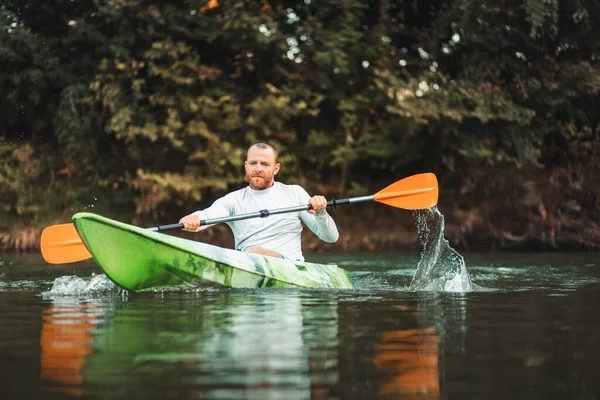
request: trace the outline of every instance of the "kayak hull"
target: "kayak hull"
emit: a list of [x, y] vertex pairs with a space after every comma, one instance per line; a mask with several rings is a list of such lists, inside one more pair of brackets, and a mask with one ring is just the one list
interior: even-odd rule
[[77, 231], [98, 265], [110, 279], [123, 288], [135, 292], [158, 290], [168, 288], [220, 287], [241, 288], [273, 288], [296, 287], [327, 288], [352, 288], [351, 283], [346, 272], [335, 265], [293, 261], [232, 250], [148, 230], [90, 213], [76, 213], [72, 219]]

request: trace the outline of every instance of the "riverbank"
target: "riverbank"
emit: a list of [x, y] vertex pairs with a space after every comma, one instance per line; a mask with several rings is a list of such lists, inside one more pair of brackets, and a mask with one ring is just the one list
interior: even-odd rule
[[[445, 219], [444, 236], [454, 248], [460, 251], [499, 251], [508, 250], [531, 251], [600, 251], [600, 229], [594, 221], [575, 215], [564, 215], [557, 217], [544, 216], [535, 212], [504, 214], [489, 212], [489, 208], [484, 204], [466, 211], [456, 208], [447, 209], [440, 205], [440, 209]], [[351, 212], [347, 208], [330, 211], [337, 224], [341, 235], [337, 243], [329, 244], [321, 241], [306, 229], [303, 236], [303, 245], [306, 252], [324, 252], [409, 251], [420, 250], [416, 224], [416, 214], [411, 211], [383, 207], [379, 205], [370, 205]], [[39, 251], [41, 233], [44, 227], [31, 226], [23, 227], [15, 226], [8, 230], [0, 231], [0, 252], [20, 252]], [[233, 239], [228, 227], [221, 225], [196, 234], [182, 232], [172, 234], [229, 248], [233, 247]]]

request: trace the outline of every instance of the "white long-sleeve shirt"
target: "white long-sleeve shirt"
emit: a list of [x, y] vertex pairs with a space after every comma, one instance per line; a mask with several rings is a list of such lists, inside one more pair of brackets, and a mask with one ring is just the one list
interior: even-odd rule
[[[277, 252], [291, 260], [304, 261], [301, 245], [302, 222], [323, 241], [331, 243], [337, 241], [339, 234], [335, 223], [326, 210], [322, 210], [313, 215], [305, 211], [295, 212], [273, 215], [266, 217], [227, 222], [233, 232], [236, 250], [247, 251], [257, 246]], [[209, 208], [192, 213], [203, 220], [256, 212], [264, 209], [271, 210], [308, 204], [310, 196], [300, 185], [287, 185], [275, 182], [273, 186], [264, 190], [255, 190], [247, 187], [228, 194], [216, 200]], [[201, 228], [206, 229], [208, 225]]]

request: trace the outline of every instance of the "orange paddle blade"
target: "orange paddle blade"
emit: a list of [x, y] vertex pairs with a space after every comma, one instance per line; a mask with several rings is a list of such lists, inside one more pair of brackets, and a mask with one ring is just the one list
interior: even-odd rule
[[438, 194], [439, 192], [437, 178], [433, 173], [423, 173], [408, 177], [396, 182], [381, 190], [374, 195], [374, 200], [394, 207], [414, 210], [430, 208], [436, 205], [438, 201]]
[[76, 262], [87, 259], [92, 257], [79, 236], [74, 225], [72, 223], [49, 226], [42, 232], [40, 245], [42, 255], [45, 261], [52, 264], [60, 264]]

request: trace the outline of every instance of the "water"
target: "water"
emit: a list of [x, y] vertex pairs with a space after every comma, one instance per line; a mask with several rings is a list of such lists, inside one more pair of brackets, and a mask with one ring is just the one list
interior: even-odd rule
[[335, 260], [348, 271], [356, 287], [351, 290], [282, 289], [242, 290], [227, 289], [131, 294], [118, 289], [89, 261], [61, 266], [47, 264], [37, 255], [0, 255], [0, 399], [200, 399], [399, 399], [485, 398], [554, 399], [596, 399], [600, 391], [597, 368], [600, 354], [600, 267], [595, 253], [507, 254], [464, 254], [470, 280], [479, 290], [443, 292], [412, 289], [414, 277], [427, 271], [417, 249], [412, 254], [342, 254], [309, 258], [323, 262]]

